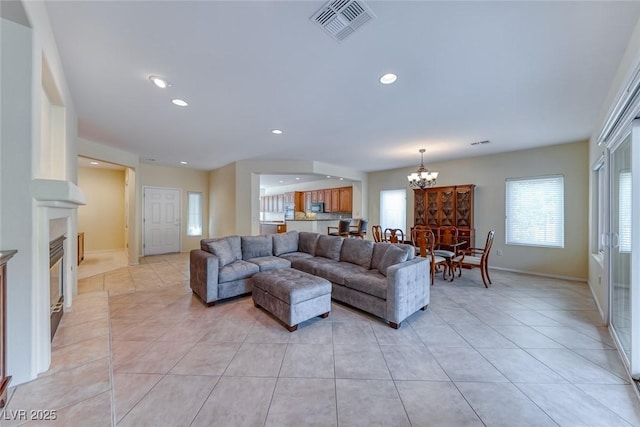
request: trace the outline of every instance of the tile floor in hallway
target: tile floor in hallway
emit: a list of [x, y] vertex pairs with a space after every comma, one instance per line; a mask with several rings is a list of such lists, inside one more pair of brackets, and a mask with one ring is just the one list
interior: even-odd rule
[[466, 271], [451, 284], [437, 277], [428, 311], [415, 313], [395, 331], [378, 319], [334, 301], [330, 317], [304, 322], [295, 333], [288, 333], [279, 322], [252, 304], [250, 296], [237, 298], [207, 308], [193, 297], [188, 286], [188, 254], [144, 257], [140, 264], [83, 279], [72, 311], [67, 313], [53, 343], [52, 368], [32, 382], [12, 388], [9, 403], [1, 422], [3, 426], [25, 425], [8, 411], [56, 408], [58, 421], [26, 424], [77, 426], [301, 426], [308, 425], [467, 426], [586, 425], [617, 426], [640, 425], [640, 404], [585, 284], [492, 270], [493, 286], [485, 290], [477, 270]]

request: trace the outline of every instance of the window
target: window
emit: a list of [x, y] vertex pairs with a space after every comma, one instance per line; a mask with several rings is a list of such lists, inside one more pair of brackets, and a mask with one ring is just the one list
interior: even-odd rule
[[631, 200], [632, 185], [631, 184], [631, 172], [628, 170], [619, 171], [619, 181], [618, 218], [618, 228], [619, 226], [618, 243], [619, 251], [623, 253], [631, 253], [631, 217], [632, 213]]
[[187, 234], [189, 236], [202, 236], [202, 193], [198, 192], [188, 192], [188, 210], [187, 217], [188, 215]]
[[382, 230], [389, 228], [396, 228], [401, 229], [406, 232], [406, 189], [400, 189], [398, 190], [385, 190], [380, 192], [380, 223]]
[[540, 177], [507, 179], [506, 184], [506, 244], [555, 247], [564, 248], [564, 187], [563, 176], [559, 175]]

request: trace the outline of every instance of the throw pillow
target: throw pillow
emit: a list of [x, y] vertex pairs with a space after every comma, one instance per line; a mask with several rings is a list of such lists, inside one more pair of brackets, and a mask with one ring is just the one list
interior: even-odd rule
[[288, 231], [290, 232], [274, 234], [273, 237], [273, 251], [275, 256], [279, 256], [283, 254], [294, 252], [298, 250], [298, 231]]
[[344, 238], [336, 236], [320, 235], [316, 246], [315, 255], [318, 256], [339, 261], [340, 259], [340, 253]]
[[235, 261], [235, 257], [231, 248], [228, 242], [224, 239], [220, 239], [207, 244], [210, 252], [218, 257], [219, 267], [222, 267], [231, 263]]
[[244, 260], [259, 257], [272, 256], [273, 252], [272, 239], [271, 235], [261, 235], [257, 236], [241, 236], [242, 258]]
[[319, 234], [310, 232], [299, 232], [299, 236], [298, 251], [308, 253], [312, 255], [315, 255], [316, 246]]
[[387, 275], [387, 270], [390, 266], [401, 263], [407, 261], [408, 255], [406, 251], [400, 248], [391, 245], [387, 250], [382, 258], [381, 262], [378, 266], [378, 271], [385, 276]]
[[340, 257], [340, 261], [350, 262], [351, 263], [362, 266], [368, 269], [371, 264], [371, 260], [374, 246], [374, 242], [365, 240], [363, 239], [349, 238], [344, 240], [341, 251]]
[[370, 269], [377, 269], [383, 257], [387, 250], [392, 244], [384, 242], [379, 242], [374, 244], [374, 245]]

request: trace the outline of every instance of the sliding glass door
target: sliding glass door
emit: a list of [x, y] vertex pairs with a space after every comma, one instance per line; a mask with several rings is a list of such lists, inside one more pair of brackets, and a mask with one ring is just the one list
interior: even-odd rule
[[638, 162], [634, 157], [640, 157], [640, 138], [640, 126], [636, 119], [631, 130], [614, 145], [610, 147], [609, 152], [610, 241], [609, 260], [610, 310], [611, 326], [632, 376], [640, 378], [640, 278], [637, 273], [640, 269], [638, 261], [638, 241], [633, 232], [638, 230], [640, 212], [636, 206], [640, 198], [640, 187], [633, 182], [633, 169], [638, 174]]

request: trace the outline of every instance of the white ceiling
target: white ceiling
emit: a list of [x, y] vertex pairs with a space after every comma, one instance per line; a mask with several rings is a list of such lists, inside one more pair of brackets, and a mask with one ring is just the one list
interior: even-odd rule
[[124, 166], [111, 163], [100, 160], [95, 160], [95, 159], [79, 156], [77, 158], [78, 163], [78, 167], [84, 168], [99, 169], [104, 169], [124, 171], [125, 167]]
[[[156, 159], [157, 164], [177, 165], [186, 160], [191, 168], [210, 169], [248, 158], [315, 160], [366, 171], [418, 165], [418, 148], [427, 148], [425, 163], [587, 139], [593, 131], [615, 72], [640, 13], [640, 2], [524, 2], [496, 2], [368, 1], [377, 18], [339, 44], [308, 20], [325, 2], [319, 1], [50, 1], [47, 6], [79, 120], [79, 136]], [[161, 91], [147, 80], [151, 74], [166, 77], [173, 86]], [[398, 73], [397, 83], [383, 87], [377, 79], [386, 72]], [[175, 107], [168, 101], [178, 96], [191, 104], [185, 108]], [[473, 142], [489, 139], [491, 144], [469, 146]], [[285, 131], [281, 136], [270, 133], [274, 127]]]

